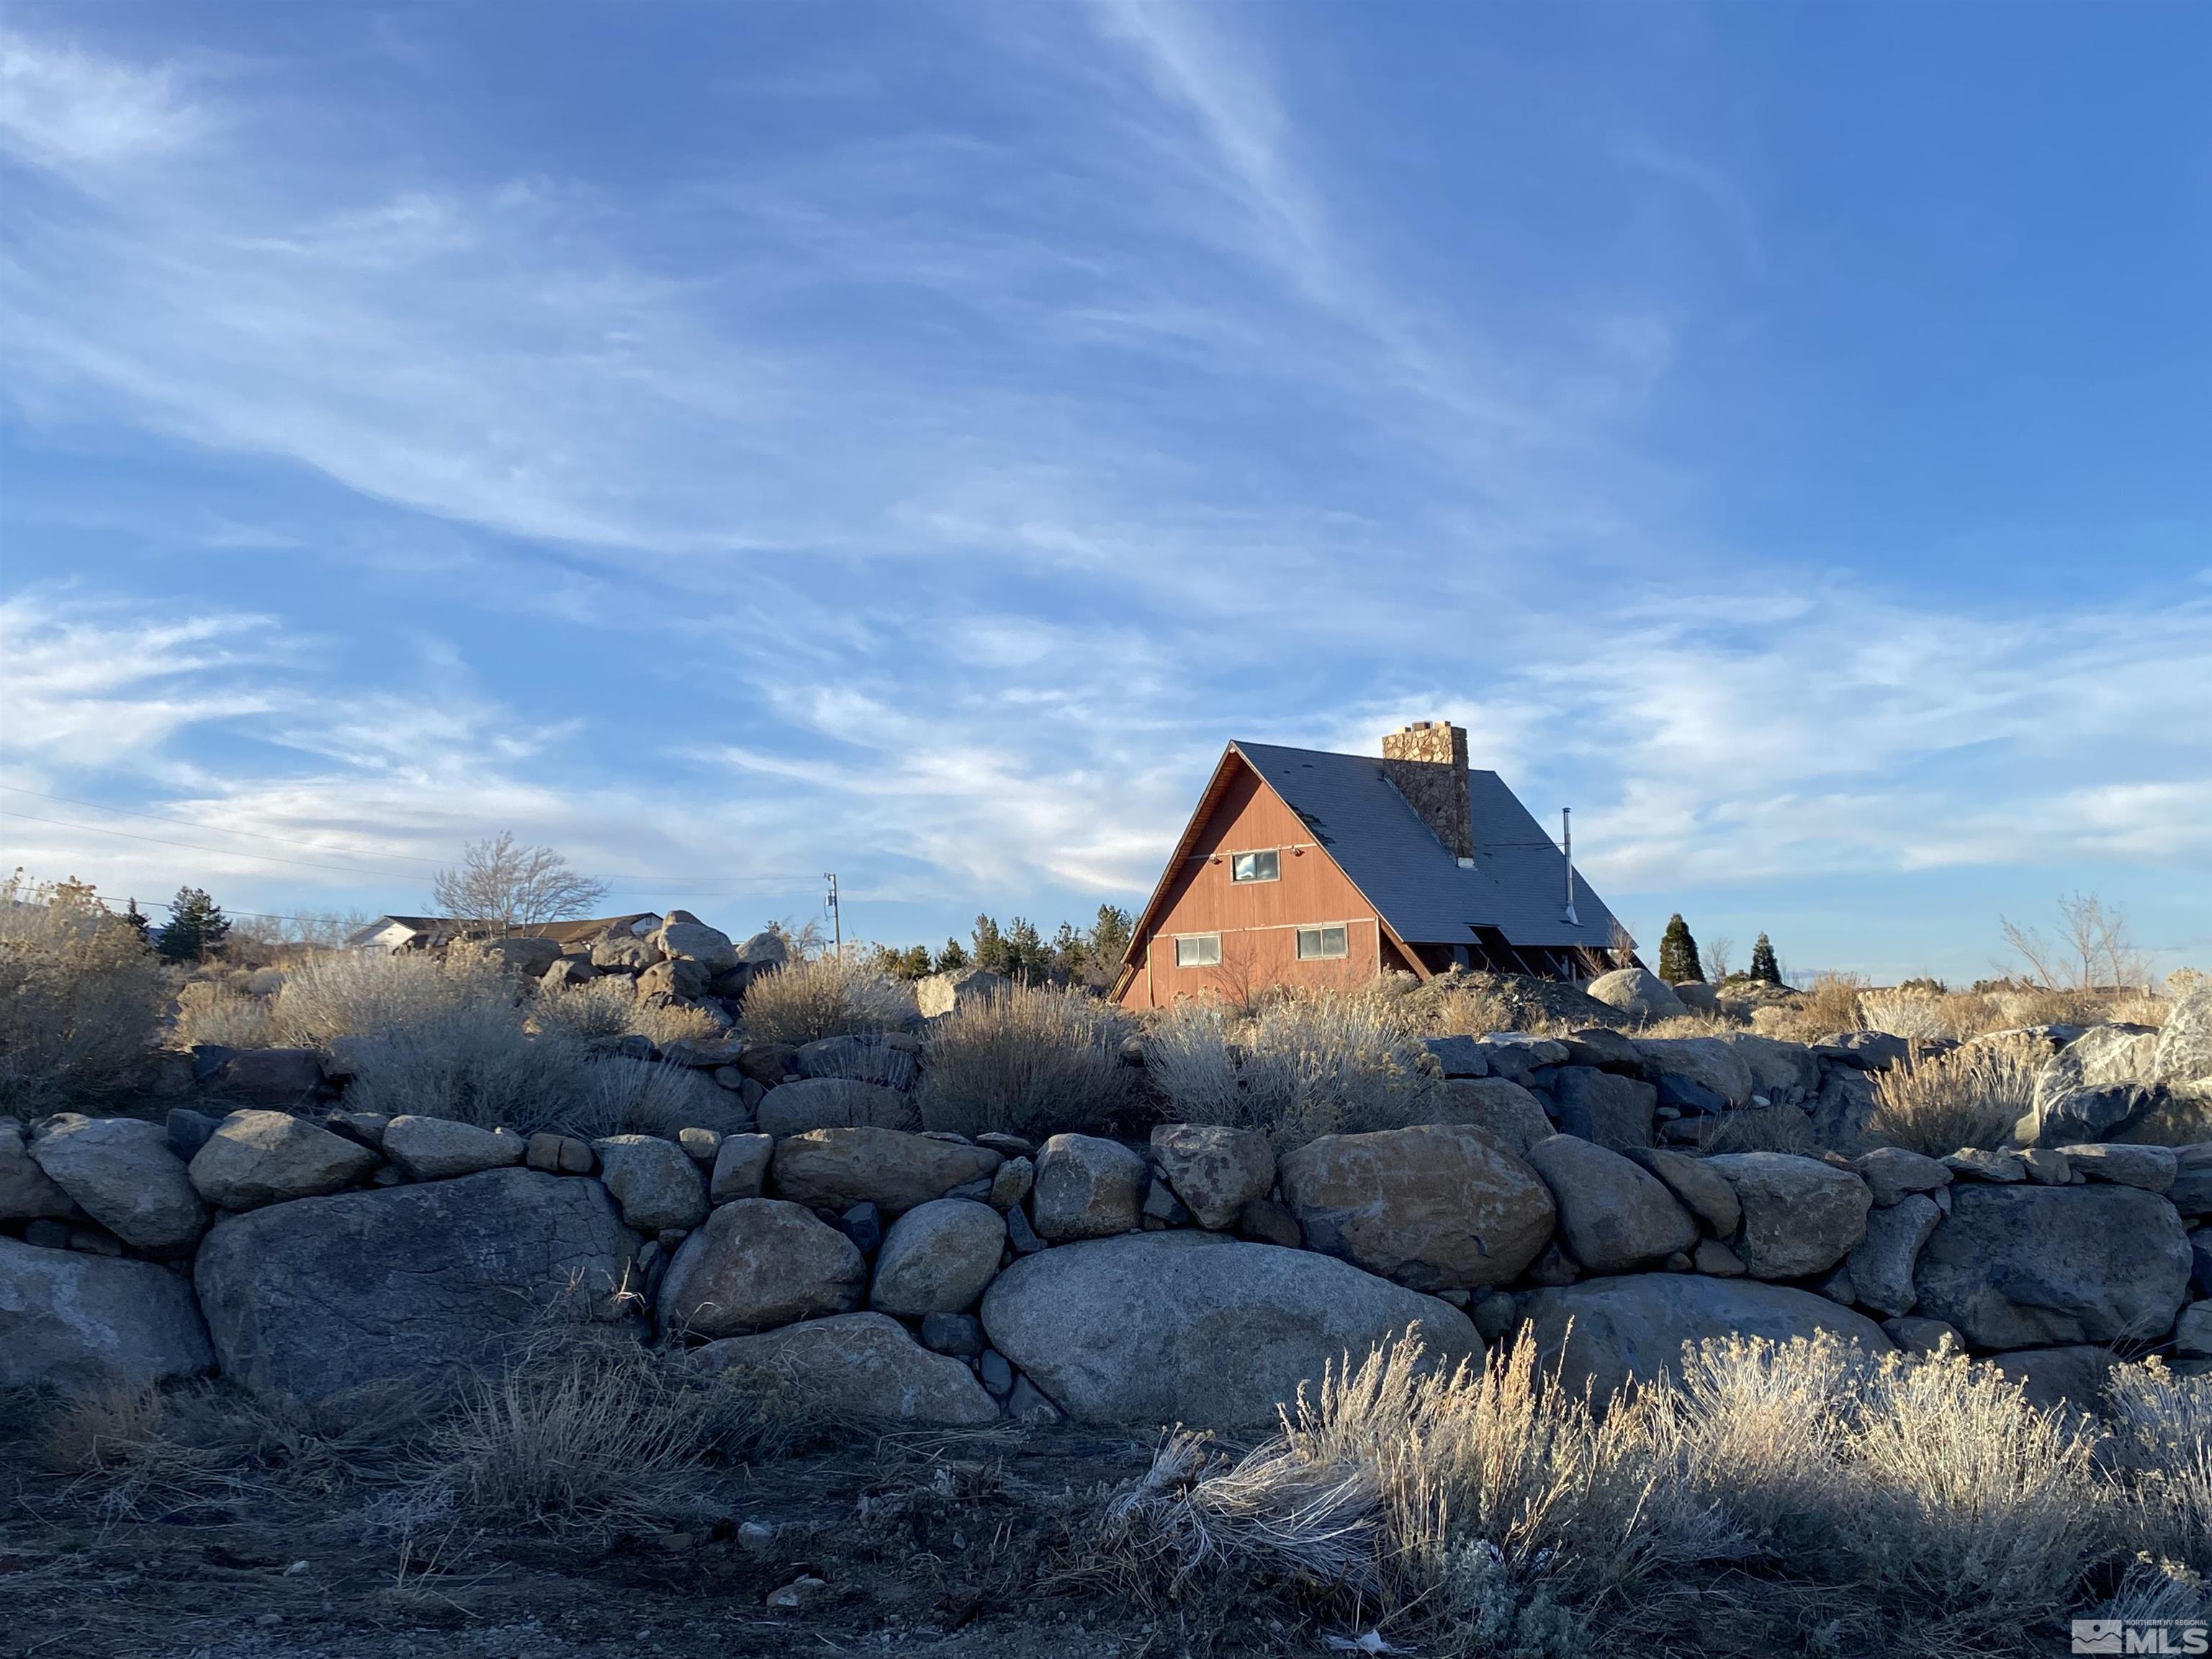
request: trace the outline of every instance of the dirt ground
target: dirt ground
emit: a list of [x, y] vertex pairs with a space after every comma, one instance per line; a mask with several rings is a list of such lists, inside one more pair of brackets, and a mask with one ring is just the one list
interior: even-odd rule
[[[0, 1425], [0, 1659], [558, 1659], [619, 1653], [721, 1659], [755, 1655], [925, 1653], [957, 1659], [1077, 1655], [1125, 1659], [1323, 1652], [1327, 1632], [1249, 1613], [1200, 1623], [1172, 1607], [1150, 1607], [1085, 1578], [1069, 1528], [1097, 1491], [1142, 1472], [1150, 1445], [1066, 1429], [933, 1437], [913, 1434], [725, 1473], [690, 1531], [607, 1538], [443, 1527], [399, 1538], [366, 1525], [357, 1490], [315, 1503], [289, 1494], [181, 1502], [135, 1501], [125, 1516], [86, 1483], [47, 1472], [33, 1425]], [[807, 1575], [827, 1585], [798, 1610], [770, 1610], [769, 1595]], [[746, 1522], [775, 1528], [764, 1543]]]

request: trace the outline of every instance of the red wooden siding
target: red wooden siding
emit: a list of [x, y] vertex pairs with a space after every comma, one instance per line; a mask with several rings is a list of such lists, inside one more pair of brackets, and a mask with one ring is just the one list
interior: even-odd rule
[[[1319, 987], [1358, 985], [1373, 977], [1385, 966], [1407, 966], [1382, 931], [1375, 913], [1331, 859], [1316, 845], [1311, 830], [1247, 768], [1238, 763], [1192, 839], [1185, 858], [1165, 877], [1158, 911], [1136, 947], [1133, 974], [1118, 996], [1126, 1006], [1163, 1006], [1185, 996], [1243, 996], [1269, 983]], [[1347, 927], [1347, 955], [1340, 959], [1300, 961], [1296, 956], [1296, 929], [1325, 924]], [[1234, 883], [1230, 854], [1270, 849], [1279, 852], [1279, 879], [1272, 882]], [[1218, 933], [1222, 940], [1219, 966], [1176, 968], [1175, 937]]]

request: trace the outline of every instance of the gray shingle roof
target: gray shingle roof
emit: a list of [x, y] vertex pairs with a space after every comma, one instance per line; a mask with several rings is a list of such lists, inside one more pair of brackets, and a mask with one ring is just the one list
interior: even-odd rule
[[1494, 771], [1474, 769], [1469, 773], [1475, 848], [1472, 868], [1463, 868], [1390, 781], [1379, 758], [1237, 742], [1232, 744], [1302, 819], [1401, 939], [1413, 944], [1465, 944], [1478, 926], [1496, 927], [1516, 946], [1612, 945], [1616, 925], [1609, 910], [1576, 871], [1576, 924], [1564, 919], [1561, 851]]

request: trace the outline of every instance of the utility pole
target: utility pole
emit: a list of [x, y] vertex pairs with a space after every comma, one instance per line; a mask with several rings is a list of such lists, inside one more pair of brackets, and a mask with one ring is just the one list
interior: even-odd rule
[[842, 913], [839, 903], [838, 878], [835, 872], [825, 872], [824, 878], [827, 884], [825, 907], [832, 917], [835, 955], [842, 961]]

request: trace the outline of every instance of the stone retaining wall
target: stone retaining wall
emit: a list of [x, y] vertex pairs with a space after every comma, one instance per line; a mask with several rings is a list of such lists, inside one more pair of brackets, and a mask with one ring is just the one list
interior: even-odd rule
[[1439, 1123], [1321, 1139], [1279, 1159], [1254, 1132], [1175, 1123], [1139, 1146], [1079, 1135], [963, 1138], [906, 1128], [912, 1042], [840, 1040], [810, 1079], [808, 1050], [756, 1048], [678, 1058], [761, 1079], [757, 1127], [579, 1141], [401, 1115], [178, 1111], [167, 1125], [67, 1115], [0, 1131], [0, 1383], [83, 1388], [222, 1371], [252, 1387], [321, 1397], [386, 1376], [425, 1382], [498, 1358], [567, 1319], [694, 1347], [700, 1364], [776, 1365], [841, 1410], [906, 1420], [1261, 1423], [1329, 1361], [1417, 1325], [1437, 1357], [1472, 1356], [1523, 1325], [1576, 1376], [1607, 1387], [1670, 1364], [1684, 1341], [1739, 1332], [1781, 1339], [1826, 1329], [1876, 1350], [1955, 1341], [2008, 1367], [2044, 1397], [2087, 1396], [2113, 1356], [2160, 1352], [2192, 1370], [2212, 1360], [2212, 1148], [2087, 1145], [1931, 1159], [1889, 1147], [1852, 1159], [1760, 1152], [1704, 1157], [1666, 1143], [1674, 1117], [1767, 1103], [1837, 1110], [1880, 1047], [1869, 1040], [1814, 1048], [1745, 1038], [1662, 1044], [1591, 1031], [1567, 1040], [1445, 1039], [1431, 1043]]

